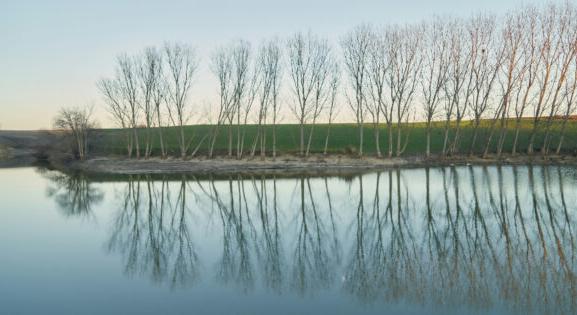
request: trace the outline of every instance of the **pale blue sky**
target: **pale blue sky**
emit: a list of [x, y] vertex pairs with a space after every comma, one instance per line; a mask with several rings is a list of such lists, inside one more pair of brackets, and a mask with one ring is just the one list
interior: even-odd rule
[[[415, 22], [436, 15], [468, 16], [481, 10], [500, 14], [528, 2], [519, 0], [446, 0], [428, 1], [406, 0], [393, 1], [359, 0], [314, 0], [270, 1], [260, 0], [238, 1], [134, 1], [110, 0], [90, 1], [56, 0], [50, 1], [0, 0], [0, 129], [28, 129], [49, 128], [53, 117], [60, 107], [94, 103], [98, 109], [104, 107], [94, 83], [102, 77], [111, 75], [116, 55], [122, 52], [134, 53], [149, 45], [160, 45], [166, 40], [190, 43], [197, 47], [201, 60], [201, 67], [192, 98], [193, 102], [206, 103], [216, 96], [212, 78], [208, 69], [208, 57], [213, 47], [241, 37], [257, 44], [261, 39], [271, 36], [286, 37], [294, 32], [308, 29], [335, 40], [355, 25], [362, 23], [377, 24]], [[108, 126], [106, 111], [99, 109], [96, 115], [103, 126]]]

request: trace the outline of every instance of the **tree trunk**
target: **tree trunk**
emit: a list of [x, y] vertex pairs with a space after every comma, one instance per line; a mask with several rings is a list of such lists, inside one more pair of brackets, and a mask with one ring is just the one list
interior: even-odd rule
[[391, 122], [387, 122], [388, 144], [388, 158], [392, 158], [393, 150], [393, 131], [392, 124]]
[[191, 154], [191, 157], [194, 157], [200, 148], [202, 144], [203, 144], [205, 140], [208, 136], [206, 133], [201, 140], [200, 140], [198, 144], [194, 149]]
[[373, 126], [374, 130], [375, 144], [376, 145], [377, 157], [380, 158], [382, 157], [380, 146], [380, 136], [379, 123], [377, 119], [377, 121]]
[[401, 134], [402, 132], [401, 123], [400, 120], [397, 124], [397, 132], [396, 155], [398, 158], [401, 154], [401, 149], [402, 141]]
[[148, 159], [150, 156], [151, 145], [150, 144], [150, 128], [147, 124], [146, 128], [145, 137], [145, 150], [144, 155], [145, 159]]
[[450, 122], [448, 119], [445, 124], [444, 133], [444, 137], [442, 154], [444, 156], [448, 155], [447, 154], [447, 149], [449, 134], [449, 130]]
[[139, 159], [140, 157], [140, 149], [139, 144], [138, 131], [136, 127], [133, 127], [133, 133], [135, 145], [136, 151], [136, 158]]
[[505, 140], [507, 136], [507, 132], [508, 130], [507, 125], [507, 121], [505, 120], [504, 119], [502, 123], [501, 130], [499, 140], [497, 148], [497, 156], [500, 157], [501, 157]]
[[[241, 159], [243, 157], [244, 151], [244, 146], [246, 131], [246, 129], [242, 131], [242, 134], [240, 142], [240, 146], [238, 154], [238, 159]], [[246, 127], [246, 124], [245, 125]]]
[[471, 156], [473, 156], [478, 135], [479, 126], [480, 124], [480, 120], [479, 118], [475, 118], [473, 130], [473, 134], [469, 152], [470, 157]]
[[250, 154], [251, 158], [254, 157], [256, 151], [256, 147], [259, 139], [260, 138], [260, 134], [258, 132], [255, 138], [251, 147], [251, 151]]
[[327, 132], [325, 139], [325, 142], [323, 154], [324, 155], [326, 156], [327, 154], [329, 139], [331, 126], [331, 122], [330, 124], [329, 122]]
[[276, 128], [276, 124], [273, 120], [272, 140], [272, 150], [273, 160], [276, 160]]
[[310, 152], [310, 147], [312, 140], [312, 135], [313, 137], [315, 123], [313, 122], [312, 126], [311, 127], [308, 139], [306, 151], [305, 156], [308, 157]]
[[459, 140], [461, 128], [461, 123], [462, 117], [456, 120], [455, 132], [452, 144], [450, 149], [451, 155], [453, 155], [459, 152], [458, 145], [459, 147]]
[[167, 155], [164, 142], [163, 133], [162, 131], [163, 127], [158, 127], [159, 129], [159, 136], [161, 152], [161, 158], [164, 159], [168, 156]]
[[429, 158], [431, 154], [430, 153], [431, 132], [431, 120], [427, 121], [426, 130], [426, 157]]
[[500, 109], [499, 108], [492, 120], [490, 128], [489, 135], [487, 139], [484, 151], [482, 156], [484, 158], [488, 155], [490, 146], [491, 145], [495, 130], [495, 127], [498, 119], [500, 115]]
[[300, 122], [300, 156], [303, 157], [304, 155], [304, 125], [302, 119]]
[[208, 155], [209, 158], [212, 158], [214, 153], [214, 149], [215, 143], [217, 139], [219, 130], [219, 125], [218, 125], [214, 127], [216, 128], [215, 129], [212, 133], [212, 138], [210, 141], [210, 143]]
[[239, 114], [239, 118], [237, 121], [237, 155], [236, 153], [237, 159], [240, 159], [242, 155], [241, 148], [241, 134], [240, 115], [240, 111]]
[[264, 159], [266, 155], [266, 135], [265, 130], [263, 126], [261, 126], [261, 134], [262, 134], [260, 143], [261, 141], [260, 155], [262, 159]]
[[561, 150], [564, 139], [567, 121], [568, 119], [568, 115], [566, 115], [563, 120], [560, 132], [560, 137], [558, 145], [555, 152], [556, 152], [557, 155], [559, 155]]
[[232, 122], [230, 122], [228, 128], [228, 157], [232, 157]]
[[165, 148], [163, 134], [163, 128], [161, 124], [160, 113], [159, 109], [157, 107], [157, 114], [158, 126], [160, 142], [161, 154], [161, 158], [164, 159], [168, 156], [167, 155]]
[[549, 148], [549, 144], [551, 140], [551, 130], [553, 122], [553, 117], [554, 113], [551, 113], [547, 120], [545, 129], [545, 133], [541, 150], [542, 155], [544, 156], [548, 155]]
[[519, 118], [517, 118], [515, 124], [515, 128], [513, 141], [511, 153], [514, 157], [517, 153], [518, 139], [519, 138], [521, 119]]
[[129, 129], [125, 129], [126, 142], [127, 148], [127, 155], [129, 159], [131, 158], [133, 149], [132, 148], [132, 138]]
[[534, 153], [534, 144], [537, 132], [538, 124], [538, 120], [536, 119], [534, 119], [533, 126], [530, 136], [527, 151], [527, 153], [531, 155], [532, 154]]
[[360, 139], [359, 146], [359, 156], [362, 157], [363, 155], [363, 138], [364, 134], [363, 129], [363, 124], [361, 123], [360, 122], [358, 126], [359, 128], [359, 141]]

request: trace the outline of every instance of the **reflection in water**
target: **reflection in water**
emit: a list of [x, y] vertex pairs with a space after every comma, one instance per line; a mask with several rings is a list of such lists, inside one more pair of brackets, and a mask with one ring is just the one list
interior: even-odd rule
[[137, 273], [149, 275], [156, 282], [169, 282], [172, 287], [181, 287], [194, 283], [198, 275], [198, 260], [190, 230], [191, 212], [187, 205], [187, 181], [184, 177], [178, 187], [171, 187], [165, 179], [154, 183], [149, 177], [130, 177], [120, 198], [121, 207], [115, 218], [107, 248], [112, 252], [120, 252], [125, 259], [125, 272], [131, 276]]
[[43, 176], [50, 180], [52, 185], [48, 187], [47, 192], [48, 196], [54, 199], [65, 216], [84, 216], [88, 217], [92, 215], [92, 207], [100, 203], [103, 199], [104, 195], [102, 191], [96, 188], [90, 183], [84, 175], [69, 176], [59, 173], [47, 172], [43, 169], [39, 169]]
[[[397, 170], [365, 175], [346, 181], [336, 178], [317, 178], [279, 179], [272, 177], [233, 177], [215, 180], [183, 176], [179, 179], [132, 176], [122, 183], [124, 187], [116, 198], [118, 207], [107, 244], [108, 251], [123, 255], [126, 274], [146, 276], [159, 283], [168, 283], [172, 288], [193, 285], [201, 279], [235, 287], [244, 292], [261, 289], [278, 293], [292, 292], [302, 296], [324, 291], [342, 292], [365, 303], [384, 302], [418, 304], [441, 308], [506, 309], [512, 312], [568, 314], [577, 312], [575, 220], [577, 216], [574, 206], [577, 194], [574, 170], [558, 167], [453, 167], [415, 170]], [[102, 200], [102, 193], [92, 189], [85, 179], [50, 176], [56, 187], [49, 190], [67, 215], [83, 214], [90, 211], [91, 204]]]

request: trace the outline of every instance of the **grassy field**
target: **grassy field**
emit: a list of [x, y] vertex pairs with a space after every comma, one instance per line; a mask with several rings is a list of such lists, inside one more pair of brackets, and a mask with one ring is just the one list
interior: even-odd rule
[[[124, 130], [116, 129], [101, 129], [96, 131], [91, 146], [91, 155], [126, 155], [126, 138]], [[358, 145], [358, 130], [356, 124], [332, 124], [330, 131], [328, 153], [356, 154]], [[294, 154], [299, 152], [299, 126], [295, 124], [277, 125], [277, 154]], [[424, 123], [410, 123], [403, 127], [404, 136], [409, 133], [408, 144], [403, 156], [417, 156], [425, 154], [426, 146], [426, 131]], [[568, 121], [562, 153], [573, 154], [577, 151], [577, 121]], [[329, 126], [325, 124], [317, 124], [314, 128], [314, 133], [311, 145], [311, 153], [323, 153], [325, 138]], [[473, 132], [472, 123], [467, 121], [462, 123], [459, 147], [460, 152], [467, 154], [470, 150]], [[431, 139], [431, 151], [434, 155], [442, 150], [444, 130], [444, 123], [439, 122], [433, 127]], [[170, 155], [178, 156], [178, 129], [173, 127], [162, 128]], [[195, 147], [203, 136], [210, 132], [212, 125], [195, 125], [185, 127], [187, 138], [194, 137], [191, 147]], [[367, 124], [364, 129], [364, 155], [374, 155], [376, 151], [374, 137], [373, 125]], [[227, 154], [228, 136], [228, 126], [222, 126], [215, 145], [215, 154], [222, 155]], [[531, 121], [525, 120], [522, 124], [518, 145], [518, 152], [526, 152], [531, 129]], [[259, 127], [255, 125], [242, 126], [240, 132], [245, 134], [245, 151], [250, 151]], [[484, 150], [489, 131], [490, 122], [484, 121], [480, 128], [475, 152], [479, 153]], [[380, 136], [381, 152], [386, 155], [388, 145], [387, 128], [384, 124], [380, 126]], [[512, 147], [514, 132], [514, 122], [511, 122], [508, 130], [503, 152], [510, 152]], [[159, 156], [160, 152], [158, 130], [150, 129], [153, 141], [153, 155]], [[558, 144], [560, 123], [555, 123], [551, 148], [555, 150]], [[272, 126], [266, 126], [267, 140], [267, 151], [272, 151]], [[207, 138], [202, 144], [197, 155], [207, 155], [209, 143]], [[536, 141], [536, 150], [540, 149], [543, 139], [543, 132], [539, 132]], [[233, 153], [236, 146], [237, 127], [233, 126]], [[139, 134], [142, 149], [146, 130], [140, 129]], [[496, 148], [496, 134], [491, 148]], [[396, 140], [396, 131], [393, 136]], [[311, 126], [306, 127], [307, 132]], [[451, 130], [451, 138], [454, 130]]]
[[3, 146], [5, 145], [0, 144], [0, 160], [7, 159], [8, 157], [8, 151], [7, 147]]

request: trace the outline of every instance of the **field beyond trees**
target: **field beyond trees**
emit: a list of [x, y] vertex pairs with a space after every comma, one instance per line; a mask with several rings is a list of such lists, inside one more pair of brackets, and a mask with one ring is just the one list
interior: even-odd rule
[[[126, 156], [126, 130], [118, 129], [96, 129], [90, 147], [91, 154], [98, 156]], [[358, 155], [358, 129], [356, 124], [331, 124], [330, 135], [326, 154]], [[401, 125], [408, 139], [406, 148], [402, 156], [424, 156], [426, 144], [426, 124], [418, 122]], [[299, 151], [299, 124], [281, 124], [276, 126], [278, 155], [297, 155]], [[208, 135], [215, 127], [211, 125], [194, 125], [185, 127], [185, 133], [191, 140], [191, 151], [198, 146], [195, 156], [207, 156], [209, 147]], [[239, 127], [235, 125], [232, 127], [233, 147], [233, 156], [236, 157], [236, 144], [238, 132], [245, 136], [243, 157], [250, 157], [258, 131], [259, 125], [244, 125]], [[460, 139], [454, 155], [470, 155], [473, 129], [472, 121], [461, 122]], [[560, 153], [570, 155], [577, 153], [577, 120], [568, 120], [565, 137]], [[327, 133], [329, 124], [315, 124], [310, 150], [312, 154], [323, 154]], [[435, 122], [431, 133], [431, 155], [441, 155], [443, 146], [445, 122]], [[165, 127], [163, 132], [169, 156], [179, 157], [179, 129], [175, 127]], [[486, 120], [481, 122], [477, 142], [471, 153], [477, 155], [483, 155], [490, 132], [490, 121]], [[526, 154], [532, 125], [531, 119], [525, 119], [521, 124], [517, 148], [518, 154]], [[221, 126], [215, 145], [214, 154], [220, 156], [228, 156], [228, 126]], [[148, 131], [152, 139], [152, 157], [160, 157], [159, 131], [156, 127], [149, 130], [138, 129], [142, 148]], [[376, 147], [373, 135], [375, 129], [368, 123], [364, 128], [365, 137], [364, 148], [365, 155], [376, 156]], [[510, 122], [511, 127], [507, 131], [503, 147], [503, 154], [511, 154], [514, 135], [514, 122]], [[388, 137], [386, 125], [379, 126], [381, 151], [386, 158]], [[272, 153], [270, 143], [273, 128], [272, 124], [264, 127], [267, 140], [266, 155], [270, 157]], [[559, 139], [559, 132], [552, 132], [551, 153], [555, 152]], [[543, 140], [543, 134], [538, 134], [536, 138], [536, 152], [540, 151]], [[494, 136], [488, 151], [495, 154], [497, 138]], [[560, 128], [561, 121], [553, 123], [553, 130]], [[257, 144], [254, 155], [261, 155]], [[448, 137], [452, 140], [453, 130]], [[307, 131], [312, 126], [307, 125]]]

